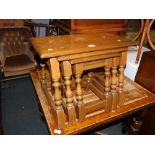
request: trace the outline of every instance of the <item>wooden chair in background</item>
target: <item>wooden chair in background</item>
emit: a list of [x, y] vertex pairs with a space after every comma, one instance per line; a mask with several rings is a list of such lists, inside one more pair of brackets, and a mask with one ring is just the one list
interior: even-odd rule
[[151, 49], [155, 50], [155, 46], [153, 42], [153, 39], [151, 37], [151, 29], [154, 22], [154, 19], [145, 19], [147, 20], [141, 19], [140, 22], [141, 20], [141, 25], [139, 30], [136, 35], [132, 40], [135, 41], [139, 40], [138, 46], [137, 55], [135, 63], [138, 63], [139, 59], [141, 55], [142, 49], [144, 42], [145, 39], [147, 39], [147, 41], [148, 45], [152, 48]]

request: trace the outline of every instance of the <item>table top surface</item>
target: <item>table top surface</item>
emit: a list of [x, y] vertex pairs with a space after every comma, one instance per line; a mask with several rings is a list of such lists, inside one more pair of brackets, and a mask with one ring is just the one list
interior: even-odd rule
[[83, 53], [88, 52], [103, 50], [127, 47], [136, 43], [132, 41], [127, 39], [125, 36], [120, 36], [108, 33], [93, 33], [91, 34], [74, 34], [70, 35], [52, 36], [46, 37], [32, 38], [31, 41], [34, 48], [41, 58], [49, 58], [53, 57], [62, 56], [73, 54]]

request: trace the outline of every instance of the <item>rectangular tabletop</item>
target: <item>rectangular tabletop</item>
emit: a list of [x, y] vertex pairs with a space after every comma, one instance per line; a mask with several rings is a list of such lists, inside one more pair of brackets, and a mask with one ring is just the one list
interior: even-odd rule
[[132, 41], [127, 39], [125, 36], [121, 36], [105, 33], [93, 33], [91, 34], [74, 34], [70, 35], [54, 36], [44, 37], [36, 38], [32, 38], [31, 41], [34, 48], [41, 58], [49, 58], [53, 57], [64, 56], [72, 54], [76, 54], [88, 52], [103, 50], [113, 49], [127, 47], [136, 43]]

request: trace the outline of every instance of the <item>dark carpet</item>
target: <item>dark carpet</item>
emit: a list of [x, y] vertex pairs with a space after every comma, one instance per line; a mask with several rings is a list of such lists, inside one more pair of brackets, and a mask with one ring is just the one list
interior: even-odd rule
[[47, 126], [46, 127], [46, 122], [42, 120], [38, 105], [38, 100], [30, 77], [24, 77], [26, 78], [22, 78], [14, 80], [7, 81], [2, 83], [2, 121], [5, 135], [45, 135], [49, 134]]
[[[5, 135], [47, 135], [49, 134], [47, 126], [45, 120], [41, 118], [41, 113], [39, 110], [39, 106], [40, 104], [35, 91], [33, 84], [31, 80], [31, 77], [27, 76], [29, 77], [26, 77], [14, 80], [10, 80], [2, 83], [1, 89], [2, 97], [2, 121]], [[117, 123], [107, 128], [99, 130], [98, 132], [99, 134], [118, 135], [122, 134], [121, 131], [122, 126], [121, 123], [117, 122]]]

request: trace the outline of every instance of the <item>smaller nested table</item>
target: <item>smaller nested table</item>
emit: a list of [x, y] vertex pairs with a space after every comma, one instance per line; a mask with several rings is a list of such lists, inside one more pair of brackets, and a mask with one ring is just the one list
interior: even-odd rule
[[134, 42], [129, 40], [122, 36], [101, 33], [99, 34], [91, 34], [71, 35], [37, 38], [32, 39], [32, 43], [38, 54], [45, 62], [45, 64], [41, 64], [41, 69], [37, 70], [31, 71], [31, 76], [39, 98], [51, 134], [74, 134], [80, 133], [104, 124], [105, 123], [125, 116], [135, 111], [153, 103], [155, 100], [155, 96], [132, 82], [128, 79], [124, 80], [124, 69], [126, 62], [128, 46], [136, 44]]

